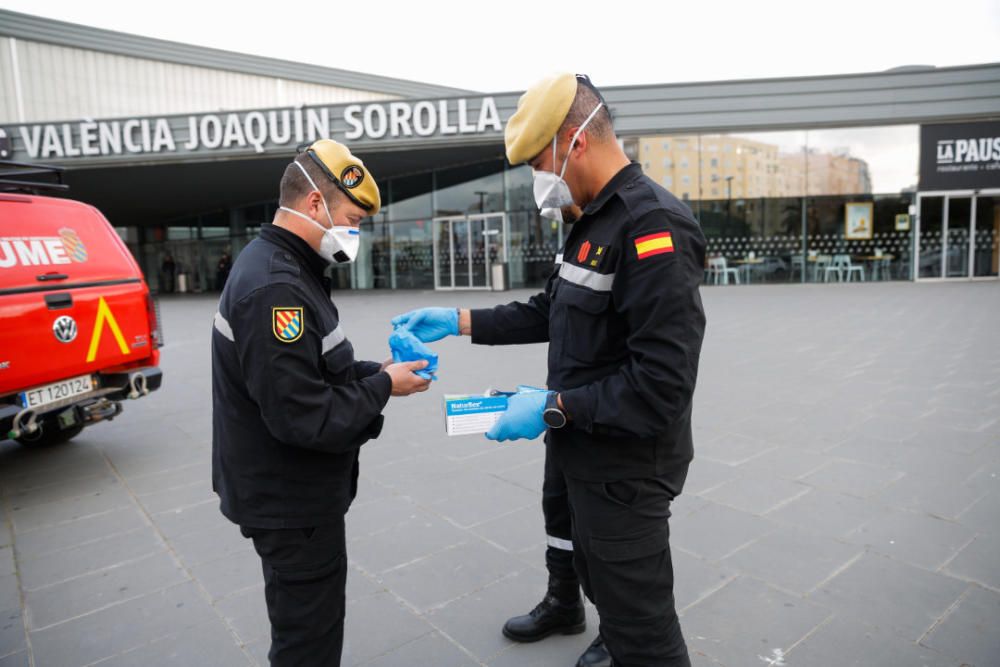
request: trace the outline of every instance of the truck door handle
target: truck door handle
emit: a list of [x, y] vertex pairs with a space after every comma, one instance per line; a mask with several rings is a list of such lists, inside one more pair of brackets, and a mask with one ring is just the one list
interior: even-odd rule
[[52, 273], [41, 274], [36, 276], [36, 280], [44, 282], [46, 281], [61, 280], [65, 280], [70, 277], [66, 274], [51, 272]]
[[73, 304], [72, 295], [68, 293], [60, 293], [56, 294], [49, 294], [45, 295], [45, 301], [49, 310], [55, 310], [71, 308]]

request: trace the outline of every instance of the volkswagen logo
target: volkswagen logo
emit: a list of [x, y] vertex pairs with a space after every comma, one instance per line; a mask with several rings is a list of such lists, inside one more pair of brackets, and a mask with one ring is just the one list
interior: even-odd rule
[[57, 340], [63, 343], [70, 343], [76, 338], [78, 330], [75, 320], [69, 316], [61, 316], [54, 321], [53, 328], [53, 332]]

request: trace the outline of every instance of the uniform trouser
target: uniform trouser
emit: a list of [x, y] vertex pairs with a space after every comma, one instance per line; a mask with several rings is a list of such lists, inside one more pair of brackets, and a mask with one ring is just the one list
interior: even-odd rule
[[674, 604], [672, 563], [669, 547], [669, 506], [674, 497], [664, 480], [656, 478], [607, 482], [588, 482], [566, 477], [566, 481], [573, 522], [574, 563], [587, 597], [594, 602], [600, 617], [600, 631], [616, 667], [688, 667], [690, 663]]
[[306, 666], [339, 667], [342, 649], [347, 567], [344, 520], [341, 516], [337, 522], [306, 529], [278, 529], [242, 528], [243, 535], [252, 539], [256, 550], [262, 561], [266, 602], [271, 628], [270, 664], [275, 667]]
[[572, 523], [565, 479], [562, 472], [547, 453], [545, 463], [542, 505], [547, 541], [545, 560], [550, 579], [576, 583], [578, 579], [573, 563]]

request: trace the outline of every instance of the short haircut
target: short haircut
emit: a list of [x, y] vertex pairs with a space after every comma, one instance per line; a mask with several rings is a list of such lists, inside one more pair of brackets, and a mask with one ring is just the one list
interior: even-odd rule
[[295, 205], [314, 189], [295, 163], [302, 165], [309, 174], [331, 207], [339, 203], [342, 193], [310, 156], [304, 152], [296, 156], [295, 160], [287, 165], [280, 182], [279, 205], [291, 207]]
[[[589, 79], [583, 75], [577, 75], [577, 89], [575, 97], [564, 121], [559, 130], [559, 135], [572, 128], [580, 127], [587, 119], [599, 103], [604, 102], [602, 95]], [[600, 141], [611, 140], [615, 138], [613, 123], [609, 108], [606, 102], [591, 120], [584, 131], [594, 138]]]

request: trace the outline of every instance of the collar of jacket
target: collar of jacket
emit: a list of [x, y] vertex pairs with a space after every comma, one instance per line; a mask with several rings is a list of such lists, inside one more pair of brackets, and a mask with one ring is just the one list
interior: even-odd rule
[[601, 209], [615, 193], [627, 184], [627, 183], [636, 179], [642, 175], [642, 170], [640, 165], [636, 162], [631, 162], [612, 177], [612, 178], [602, 189], [598, 194], [583, 210], [584, 214], [588, 215], [592, 215]]
[[314, 249], [303, 239], [294, 233], [270, 223], [267, 223], [261, 226], [260, 237], [287, 250], [293, 254], [299, 262], [303, 265], [322, 282], [328, 263], [316, 253]]

